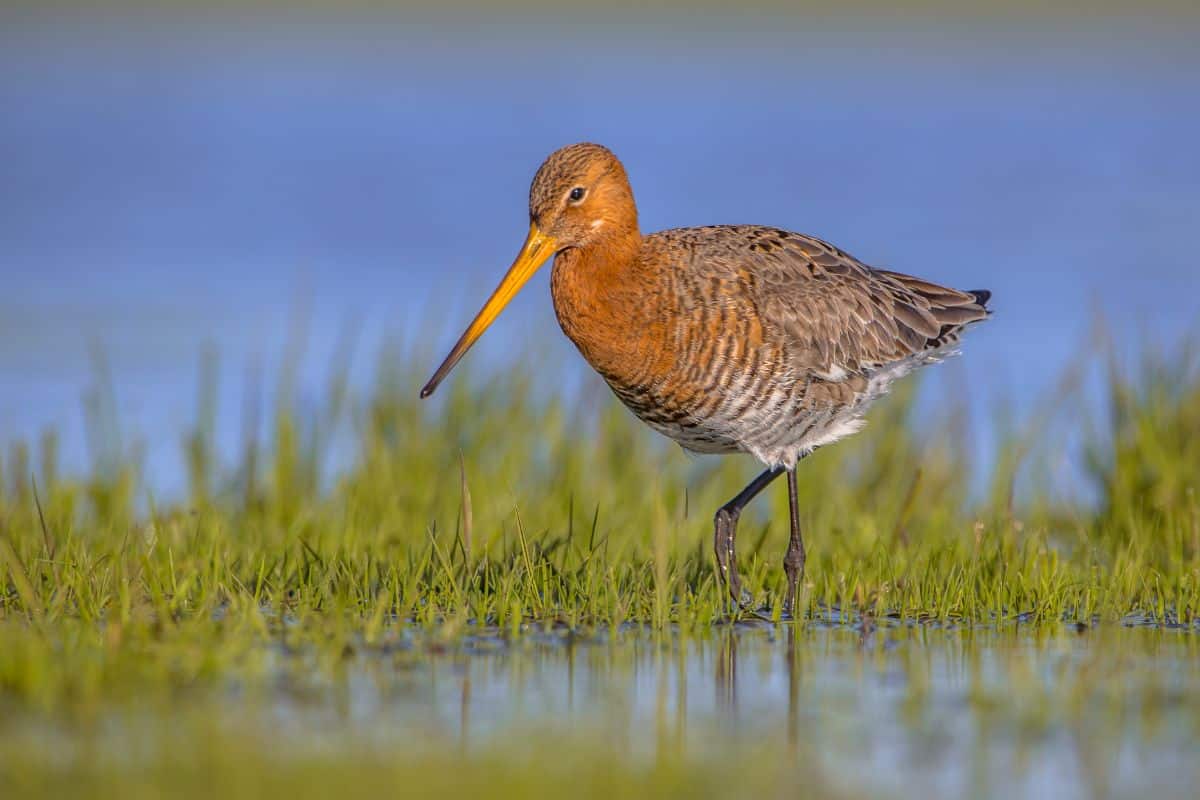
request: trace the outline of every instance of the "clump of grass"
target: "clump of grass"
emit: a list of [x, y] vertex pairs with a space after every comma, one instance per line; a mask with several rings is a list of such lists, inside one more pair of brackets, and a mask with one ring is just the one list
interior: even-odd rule
[[[1108, 366], [1108, 433], [1087, 444], [1087, 469], [1102, 500], [1101, 517], [1128, 529], [1143, 524], [1158, 526], [1179, 523], [1195, 534], [1197, 477], [1200, 467], [1200, 350], [1190, 341], [1164, 352], [1147, 350], [1131, 369], [1110, 355]], [[1190, 549], [1194, 552], [1200, 544], [1192, 541]]]
[[[485, 625], [512, 636], [535, 627], [614, 628], [629, 623], [696, 631], [730, 616], [711, 558], [711, 513], [754, 473], [748, 461], [692, 461], [642, 428], [597, 385], [573, 399], [539, 391], [520, 369], [480, 380], [459, 375], [438, 403], [421, 403], [414, 394], [421, 377], [402, 354], [388, 353], [374, 392], [352, 402], [341, 373], [320, 410], [304, 415], [280, 401], [267, 445], [248, 444], [240, 462], [225, 470], [212, 444], [211, 403], [184, 444], [191, 484], [184, 500], [137, 507], [145, 495], [135, 452], [99, 435], [95, 472], [82, 478], [61, 475], [52, 438], [42, 442], [38, 461], [18, 445], [4, 464], [0, 496], [0, 693], [41, 706], [90, 702], [144, 685], [186, 686], [233, 669], [255, 669], [264, 643], [315, 646], [335, 659], [344, 648], [386, 640], [400, 624], [427, 628], [448, 639]], [[802, 613], [986, 622], [1009, 620], [1117, 620], [1132, 614], [1161, 622], [1190, 624], [1200, 610], [1200, 537], [1195, 489], [1200, 437], [1200, 380], [1194, 368], [1165, 370], [1148, 361], [1144, 376], [1111, 372], [1112, 418], [1085, 444], [1102, 497], [1095, 508], [999, 496], [975, 499], [957, 433], [922, 426], [911, 386], [877, 409], [865, 434], [813, 455], [803, 466], [802, 499], [809, 558]], [[779, 616], [786, 521], [785, 493], [774, 492], [743, 520], [738, 550], [746, 584], [769, 614]], [[351, 435], [351, 464], [332, 475], [325, 462], [338, 426]], [[110, 389], [101, 380], [94, 412], [100, 429], [112, 429]]]

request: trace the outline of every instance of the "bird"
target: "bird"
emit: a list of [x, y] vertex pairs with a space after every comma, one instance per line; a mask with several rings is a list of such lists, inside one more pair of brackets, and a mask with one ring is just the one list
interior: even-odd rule
[[749, 605], [736, 565], [735, 538], [742, 509], [780, 475], [786, 475], [791, 536], [782, 562], [787, 584], [783, 611], [792, 614], [806, 560], [797, 499], [796, 465], [814, 451], [860, 430], [868, 407], [905, 374], [955, 354], [964, 329], [991, 316], [989, 290], [957, 290], [905, 274], [870, 267], [844, 251], [816, 237], [762, 225], [721, 225], [670, 229], [643, 235], [629, 178], [621, 161], [605, 146], [584, 141], [551, 152], [534, 175], [529, 192], [529, 231], [515, 261], [420, 392], [426, 399], [539, 268], [553, 257], [550, 285], [555, 315], [563, 332], [624, 405], [645, 424], [693, 453], [750, 454], [764, 470], [713, 515], [713, 546], [719, 575], [736, 607]]

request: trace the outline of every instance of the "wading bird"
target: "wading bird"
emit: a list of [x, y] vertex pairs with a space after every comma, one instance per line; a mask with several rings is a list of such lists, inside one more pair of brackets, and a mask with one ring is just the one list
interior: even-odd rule
[[948, 356], [966, 325], [988, 318], [988, 290], [960, 291], [898, 273], [874, 269], [822, 240], [772, 227], [732, 225], [677, 229], [642, 235], [626, 170], [612, 152], [598, 144], [580, 143], [553, 152], [538, 169], [529, 192], [530, 233], [513, 265], [420, 393], [427, 398], [535, 272], [552, 255], [551, 293], [559, 326], [618, 397], [642, 421], [690, 451], [701, 453], [750, 453], [767, 468], [714, 515], [714, 546], [718, 566], [735, 602], [744, 603], [735, 557], [735, 531], [741, 510], [775, 478], [787, 473], [791, 539], [783, 561], [787, 582], [786, 608], [791, 612], [806, 559], [798, 517], [795, 467], [804, 455], [860, 429], [864, 412], [899, 376]]

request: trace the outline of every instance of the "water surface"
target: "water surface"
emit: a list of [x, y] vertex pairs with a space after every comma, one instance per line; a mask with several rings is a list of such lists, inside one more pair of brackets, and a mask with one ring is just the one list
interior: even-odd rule
[[375, 645], [356, 644], [331, 661], [327, 654], [283, 648], [267, 659], [265, 670], [223, 689], [179, 694], [169, 705], [116, 706], [84, 726], [25, 725], [11, 716], [5, 729], [10, 746], [47, 735], [61, 767], [106, 758], [138, 769], [170, 759], [163, 743], [203, 719], [201, 729], [270, 743], [271, 758], [296, 761], [355, 753], [459, 753], [465, 771], [483, 754], [547, 761], [577, 759], [591, 747], [615, 752], [632, 769], [669, 760], [709, 764], [731, 758], [738, 769], [759, 760], [765, 770], [783, 766], [809, 785], [877, 796], [1074, 798], [1147, 796], [1191, 797], [1200, 768], [1200, 654], [1195, 631], [1154, 627], [1006, 626], [978, 628], [816, 620], [803, 627], [744, 623], [690, 635], [648, 632], [635, 627], [595, 636], [531, 629], [513, 640], [496, 631], [479, 631], [459, 641], [439, 642], [439, 634], [396, 629]]

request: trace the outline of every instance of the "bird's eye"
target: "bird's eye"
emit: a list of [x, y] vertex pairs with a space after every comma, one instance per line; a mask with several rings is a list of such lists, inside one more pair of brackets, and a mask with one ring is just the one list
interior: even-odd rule
[[580, 202], [584, 197], [587, 191], [582, 187], [576, 187], [571, 190], [569, 197], [570, 200], [575, 203]]

